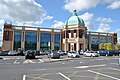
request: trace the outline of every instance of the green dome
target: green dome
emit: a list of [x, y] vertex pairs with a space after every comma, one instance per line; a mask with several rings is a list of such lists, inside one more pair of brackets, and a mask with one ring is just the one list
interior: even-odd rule
[[68, 18], [65, 23], [65, 25], [80, 25], [78, 24], [84, 25], [84, 23], [83, 19], [78, 16], [76, 12], [76, 10], [74, 10], [73, 13], [73, 15]]

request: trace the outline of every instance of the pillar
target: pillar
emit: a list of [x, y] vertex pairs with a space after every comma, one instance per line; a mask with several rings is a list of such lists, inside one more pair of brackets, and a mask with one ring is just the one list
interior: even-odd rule
[[77, 28], [77, 40], [76, 49], [77, 47], [76, 51], [78, 52], [80, 48], [79, 44], [80, 46], [79, 39], [79, 28]]
[[51, 40], [52, 38], [51, 43], [51, 49], [54, 50], [54, 29], [52, 29], [52, 33]]
[[40, 28], [37, 28], [37, 50], [40, 50]]
[[13, 30], [12, 35], [13, 36], [12, 43], [12, 51], [14, 48], [14, 32]]
[[25, 27], [22, 27], [22, 31], [21, 40], [21, 48], [25, 49]]
[[89, 50], [91, 50], [91, 33], [89, 31]]

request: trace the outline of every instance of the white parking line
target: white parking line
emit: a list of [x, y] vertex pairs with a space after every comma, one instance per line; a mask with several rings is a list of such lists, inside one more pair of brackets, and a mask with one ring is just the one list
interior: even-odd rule
[[101, 75], [115, 80], [120, 80], [120, 79], [115, 77], [104, 74], [97, 72], [90, 70], [88, 70], [89, 72]]
[[23, 64], [28, 63], [37, 63], [32, 61], [33, 60], [25, 60], [23, 63]]
[[74, 68], [82, 68], [83, 69], [93, 67], [102, 67], [107, 65], [103, 64], [101, 65], [97, 65], [85, 66], [79, 66]]
[[23, 80], [27, 79], [26, 78], [26, 75], [23, 75]]
[[112, 68], [111, 67], [108, 69], [117, 70], [115, 71], [120, 71], [120, 69]]
[[63, 74], [59, 72], [59, 74], [63, 77], [68, 80], [72, 80]]
[[37, 59], [41, 62], [45, 62], [41, 59]]
[[17, 60], [15, 60], [14, 63], [15, 65], [17, 62]]

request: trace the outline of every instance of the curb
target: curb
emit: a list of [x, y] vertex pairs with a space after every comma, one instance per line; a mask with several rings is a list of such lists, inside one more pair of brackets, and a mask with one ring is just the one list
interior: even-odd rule
[[72, 57], [71, 59], [67, 59], [55, 60], [51, 61], [53, 60], [48, 61], [50, 60], [47, 61], [44, 61], [44, 63], [49, 63], [61, 61], [66, 61], [73, 60]]

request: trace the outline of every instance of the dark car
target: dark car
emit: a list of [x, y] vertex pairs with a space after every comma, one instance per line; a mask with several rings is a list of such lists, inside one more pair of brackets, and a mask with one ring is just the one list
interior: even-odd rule
[[27, 50], [29, 51], [26, 51], [25, 58], [26, 59], [35, 59], [35, 52], [31, 50]]
[[113, 54], [112, 50], [100, 50], [99, 52], [100, 56], [113, 56]]
[[17, 55], [24, 56], [24, 52], [23, 48], [18, 48], [17, 53]]

